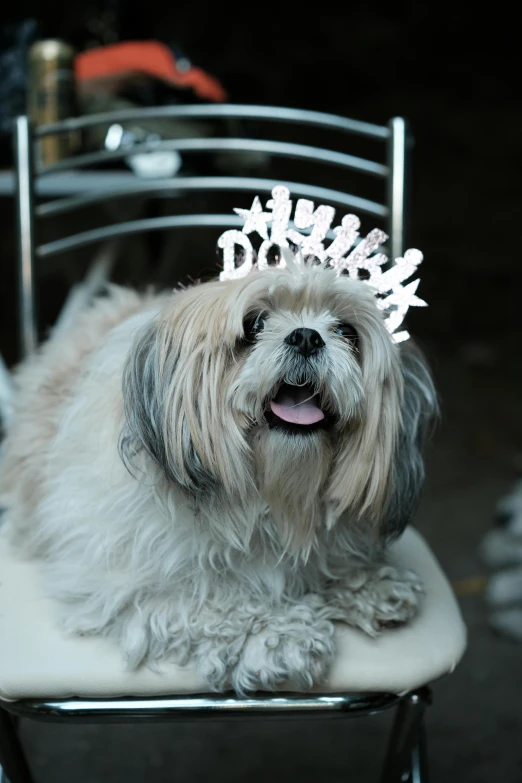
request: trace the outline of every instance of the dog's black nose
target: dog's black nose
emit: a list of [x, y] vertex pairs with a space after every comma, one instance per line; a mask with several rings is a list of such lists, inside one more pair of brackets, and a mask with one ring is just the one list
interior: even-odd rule
[[315, 353], [322, 348], [325, 344], [320, 335], [316, 330], [308, 328], [297, 328], [288, 335], [285, 339], [285, 343], [294, 347], [302, 354], [305, 356], [309, 356]]

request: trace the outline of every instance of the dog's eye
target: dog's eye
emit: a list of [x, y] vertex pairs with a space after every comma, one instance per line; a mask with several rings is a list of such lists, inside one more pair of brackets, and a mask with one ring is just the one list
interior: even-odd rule
[[350, 324], [346, 323], [339, 323], [335, 328], [335, 333], [342, 337], [355, 343], [358, 341], [359, 337], [357, 330]]
[[243, 325], [244, 329], [244, 338], [247, 342], [254, 343], [258, 335], [263, 331], [267, 316], [267, 312], [262, 312], [246, 319]]

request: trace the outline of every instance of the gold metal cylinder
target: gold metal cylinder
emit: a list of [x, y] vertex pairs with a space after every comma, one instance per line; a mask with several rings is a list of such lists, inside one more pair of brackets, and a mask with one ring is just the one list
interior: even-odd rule
[[[28, 67], [29, 78], [28, 87], [28, 115], [35, 126], [61, 121], [76, 114], [76, 99], [74, 65], [75, 51], [71, 46], [60, 40], [49, 39], [37, 42], [30, 48]], [[51, 164], [71, 154], [77, 143], [76, 134], [48, 135], [39, 141], [39, 157], [42, 164]]]

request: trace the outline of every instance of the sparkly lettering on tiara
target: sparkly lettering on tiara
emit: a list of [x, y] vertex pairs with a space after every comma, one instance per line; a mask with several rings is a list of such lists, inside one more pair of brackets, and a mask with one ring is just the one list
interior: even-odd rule
[[[410, 306], [426, 306], [426, 302], [415, 295], [420, 278], [403, 285], [416, 271], [423, 259], [422, 252], [410, 248], [385, 272], [382, 267], [388, 262], [388, 257], [378, 250], [388, 238], [385, 232], [374, 228], [365, 238], [359, 239], [360, 219], [352, 214], [344, 215], [339, 226], [333, 228], [333, 240], [327, 239], [336, 211], [332, 206], [320, 205], [314, 209], [314, 203], [306, 199], [298, 199], [292, 225], [291, 216], [293, 204], [288, 187], [278, 185], [272, 189], [272, 197], [266, 203], [265, 212], [257, 195], [250, 209], [234, 209], [243, 221], [243, 230], [227, 230], [219, 237], [218, 245], [223, 251], [223, 270], [219, 276], [222, 281], [242, 278], [255, 269], [260, 270], [269, 266], [268, 254], [274, 247], [279, 253], [278, 267], [287, 267], [286, 257], [296, 248], [292, 261], [297, 267], [312, 262], [337, 270], [337, 275], [345, 274], [370, 286], [375, 292], [377, 306], [386, 313], [385, 324], [394, 342], [398, 343], [410, 338], [406, 330], [397, 332]], [[248, 236], [256, 232], [263, 240], [256, 253]], [[242, 262], [236, 266], [236, 249], [238, 245], [242, 250]], [[331, 242], [326, 248], [325, 241]]]

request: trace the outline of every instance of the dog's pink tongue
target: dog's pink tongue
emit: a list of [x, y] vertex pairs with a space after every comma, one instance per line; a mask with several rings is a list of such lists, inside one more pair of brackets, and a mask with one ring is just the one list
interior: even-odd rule
[[317, 403], [318, 399], [318, 395], [310, 396], [310, 389], [283, 384], [279, 390], [275, 398], [270, 402], [270, 406], [273, 413], [284, 421], [295, 424], [302, 425], [308, 425], [316, 423], [324, 419], [325, 415], [319, 407]]

